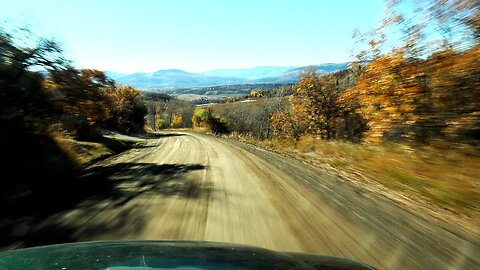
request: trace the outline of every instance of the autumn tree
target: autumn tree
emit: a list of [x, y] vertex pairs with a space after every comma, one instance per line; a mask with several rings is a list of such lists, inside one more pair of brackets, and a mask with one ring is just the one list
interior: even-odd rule
[[[391, 140], [425, 143], [437, 138], [454, 140], [458, 142], [478, 138], [479, 130], [478, 112], [479, 96], [479, 79], [477, 66], [479, 66], [479, 42], [478, 35], [479, 1], [466, 1], [434, 0], [414, 3], [406, 1], [388, 1], [387, 15], [380, 27], [367, 34], [370, 39], [368, 43], [370, 48], [359, 53], [359, 64], [368, 63], [358, 81], [356, 86], [347, 91], [347, 97], [358, 102], [357, 110], [368, 122], [369, 130], [364, 138], [368, 142], [379, 142]], [[385, 45], [390, 33], [400, 29], [401, 42], [397, 41], [392, 49], [388, 50]]]
[[129, 86], [122, 86], [118, 87], [110, 87], [106, 95], [106, 100], [111, 107], [109, 109], [110, 115], [106, 126], [125, 133], [138, 132], [143, 130], [145, 120], [145, 116], [147, 113], [147, 109], [145, 103], [142, 98], [142, 93], [138, 90]]
[[191, 128], [192, 124], [191, 120], [194, 113], [194, 106], [191, 101], [175, 98], [170, 101], [171, 103], [172, 117], [170, 117], [170, 121], [169, 125], [174, 128]]
[[296, 125], [292, 119], [291, 111], [287, 110], [278, 111], [274, 112], [270, 115], [269, 122], [272, 127], [272, 137], [286, 139], [298, 139], [301, 134], [296, 130]]
[[451, 141], [473, 143], [480, 140], [480, 71], [478, 68], [480, 65], [480, 44], [464, 52], [442, 51], [431, 56], [426, 62], [430, 103], [430, 110], [431, 114], [425, 116], [429, 123], [434, 123], [443, 138]]
[[87, 139], [94, 139], [100, 136], [98, 132], [98, 128], [107, 128], [126, 133], [142, 130], [145, 122], [144, 117], [148, 112], [140, 91], [130, 86], [118, 86], [101, 71], [89, 69], [78, 70], [72, 67], [65, 70], [50, 72], [49, 76], [44, 83], [46, 89], [56, 96], [56, 102], [62, 106], [64, 113], [61, 120], [65, 128], [78, 138]]
[[113, 81], [107, 78], [105, 74], [101, 71], [88, 69], [78, 70], [71, 66], [64, 70], [54, 71], [50, 72], [46, 83], [45, 84], [53, 94], [58, 95], [58, 100], [66, 112], [62, 120], [66, 128], [72, 132], [76, 136], [88, 139], [96, 136], [94, 133], [95, 128], [100, 126], [106, 122], [110, 117], [111, 100], [107, 96], [107, 92], [112, 90], [115, 86]]
[[272, 133], [275, 137], [279, 137], [298, 140], [303, 134], [312, 134], [324, 139], [341, 139], [353, 141], [358, 141], [365, 130], [365, 123], [361, 117], [355, 111], [355, 104], [354, 99], [347, 97], [344, 93], [347, 88], [353, 86], [360, 72], [359, 68], [352, 67], [348, 69], [330, 74], [326, 74], [318, 76], [314, 70], [307, 70], [300, 79], [299, 83], [292, 87], [293, 91], [287, 91], [289, 95], [288, 100], [288, 105], [274, 112], [270, 116], [270, 123], [272, 127]]
[[182, 114], [177, 114], [173, 116], [171, 127], [174, 128], [182, 128], [183, 121], [183, 117]]
[[340, 110], [340, 106], [338, 105], [339, 91], [337, 87], [337, 82], [334, 76], [328, 75], [318, 77], [314, 70], [308, 70], [300, 79], [293, 95], [290, 100], [292, 107], [292, 118], [301, 131], [317, 135], [324, 139], [328, 140], [334, 138], [334, 121], [339, 116]]
[[[58, 109], [51, 101], [53, 97], [49, 92], [45, 91], [42, 84], [43, 78], [42, 74], [31, 70], [41, 68], [51, 72], [63, 70], [68, 66], [68, 61], [64, 59], [60, 48], [55, 42], [43, 39], [39, 39], [37, 44], [32, 47], [26, 46], [22, 37], [13, 36], [0, 29], [0, 118], [5, 127], [13, 127], [19, 125], [19, 128], [32, 131], [37, 130], [45, 127], [55, 114], [58, 113]], [[24, 34], [30, 35], [30, 31]]]

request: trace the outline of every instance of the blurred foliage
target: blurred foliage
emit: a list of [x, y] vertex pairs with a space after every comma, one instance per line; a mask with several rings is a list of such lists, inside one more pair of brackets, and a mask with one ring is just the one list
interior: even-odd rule
[[[431, 0], [422, 2], [402, 1], [388, 1], [386, 17], [380, 27], [363, 35], [363, 39], [369, 38], [370, 48], [359, 52], [358, 56], [360, 64], [368, 62], [354, 87], [348, 90], [344, 99], [359, 106], [356, 111], [368, 121], [369, 129], [365, 135], [365, 142], [402, 141], [417, 143], [428, 143], [434, 140], [447, 140], [468, 143], [476, 143], [480, 137], [480, 75], [479, 71], [480, 61], [479, 27], [480, 5], [478, 1], [462, 0]], [[389, 36], [395, 29], [401, 29], [402, 41], [388, 51], [386, 47]]]
[[480, 64], [480, 47], [476, 46], [465, 52], [456, 53], [449, 50], [438, 52], [426, 60], [420, 60], [408, 61], [400, 51], [378, 58], [370, 63], [360, 77], [355, 87], [349, 89], [350, 97], [354, 97], [360, 106], [357, 110], [368, 121], [369, 129], [364, 139], [369, 142], [396, 141], [409, 141], [419, 143], [426, 143], [436, 139], [443, 139], [461, 142], [473, 142], [480, 138], [480, 74], [478, 68]]
[[[480, 86], [479, 1], [459, 1], [437, 0], [414, 2], [406, 1], [389, 1], [385, 19], [379, 27], [360, 36], [359, 41], [367, 44], [367, 49], [358, 52], [358, 62], [352, 64], [348, 70], [331, 74], [318, 76], [312, 70], [303, 74], [289, 99], [290, 107], [272, 114], [270, 119], [275, 137], [299, 139], [302, 134], [312, 134], [324, 139], [342, 139], [372, 143], [391, 141], [422, 144], [443, 140], [459, 143], [477, 144], [480, 137]], [[402, 37], [394, 43], [388, 41], [393, 37]], [[395, 45], [389, 51], [386, 44]]]
[[74, 161], [63, 152], [49, 135], [49, 125], [55, 121], [62, 108], [53, 102], [54, 96], [43, 88], [43, 76], [38, 72], [32, 72], [34, 68], [42, 67], [50, 72], [64, 69], [69, 64], [63, 58], [59, 47], [53, 42], [40, 39], [33, 47], [22, 47], [17, 44], [22, 42], [0, 30], [0, 148], [5, 158], [1, 164], [2, 174], [0, 185], [0, 206], [6, 206], [8, 202], [14, 201], [31, 195], [34, 190], [44, 190], [53, 186], [64, 176], [70, 173], [75, 167]]
[[143, 128], [144, 120], [147, 110], [140, 91], [132, 87], [126, 86], [118, 86], [101, 71], [86, 69], [78, 70], [71, 67], [65, 70], [50, 72], [48, 77], [44, 82], [45, 88], [57, 97], [55, 102], [61, 105], [64, 111], [61, 120], [66, 130], [76, 137], [80, 139], [92, 140], [101, 135], [96, 132], [99, 128], [113, 129], [125, 133], [140, 132]]
[[2, 165], [2, 175], [0, 191], [0, 204], [4, 206], [27, 197], [38, 196], [46, 196], [68, 186], [68, 177], [81, 167], [60, 142], [57, 138], [59, 134], [69, 134], [79, 139], [94, 140], [101, 139], [100, 127], [126, 132], [138, 131], [143, 125], [146, 109], [139, 91], [130, 87], [117, 86], [100, 71], [94, 70], [77, 70], [63, 57], [61, 49], [55, 42], [43, 39], [34, 39], [32, 34], [26, 30], [17, 32], [13, 35], [0, 30], [0, 147], [6, 158]]

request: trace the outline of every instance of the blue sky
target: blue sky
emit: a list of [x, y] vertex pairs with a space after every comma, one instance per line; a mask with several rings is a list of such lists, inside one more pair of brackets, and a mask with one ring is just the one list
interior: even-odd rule
[[118, 72], [150, 72], [162, 69], [177, 68], [192, 72], [204, 71], [221, 68], [245, 68], [257, 66], [299, 66], [351, 60], [352, 32], [355, 28], [365, 31], [377, 26], [382, 17], [383, 1], [379, 0], [185, 0], [124, 0], [44, 0], [40, 1], [14, 0], [0, 0], [0, 24], [4, 27], [27, 26], [38, 36], [56, 39], [62, 46], [66, 55], [78, 68], [93, 68]]

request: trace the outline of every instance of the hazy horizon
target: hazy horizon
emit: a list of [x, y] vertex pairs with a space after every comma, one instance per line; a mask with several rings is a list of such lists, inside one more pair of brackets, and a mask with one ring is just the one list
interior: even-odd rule
[[191, 71], [179, 68], [160, 68], [156, 70], [150, 71], [142, 71], [124, 72], [120, 72], [109, 70], [103, 70], [101, 71], [129, 75], [127, 74], [142, 73], [153, 73], [159, 71], [175, 70], [179, 70], [184, 71], [190, 73], [206, 73], [215, 71], [226, 70], [247, 70], [259, 68], [290, 68], [292, 69], [304, 67], [321, 65], [349, 63], [351, 61], [347, 61], [343, 62], [337, 62], [319, 63], [309, 64], [302, 66], [284, 65], [280, 66], [266, 65], [254, 66], [238, 68], [233, 67], [231, 68], [216, 68], [212, 69], [195, 71]]

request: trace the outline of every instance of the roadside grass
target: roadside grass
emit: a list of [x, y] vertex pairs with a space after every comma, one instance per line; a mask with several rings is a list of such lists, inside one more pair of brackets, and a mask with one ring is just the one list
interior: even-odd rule
[[[420, 203], [427, 202], [456, 215], [462, 215], [473, 221], [477, 227], [480, 219], [480, 151], [478, 147], [461, 145], [424, 146], [415, 148], [401, 144], [366, 145], [337, 141], [326, 141], [310, 136], [305, 136], [296, 142], [291, 140], [271, 140], [261, 141], [245, 135], [233, 134], [227, 137], [245, 142], [297, 158], [330, 171], [344, 172], [353, 177], [359, 185], [379, 184], [385, 188]], [[473, 228], [474, 231], [479, 231], [480, 228]]]
[[111, 136], [104, 136], [98, 139], [97, 142], [80, 141], [58, 135], [57, 134], [54, 138], [60, 148], [71, 157], [80, 166], [85, 166], [132, 148], [144, 146], [147, 142], [132, 139], [118, 138]]

